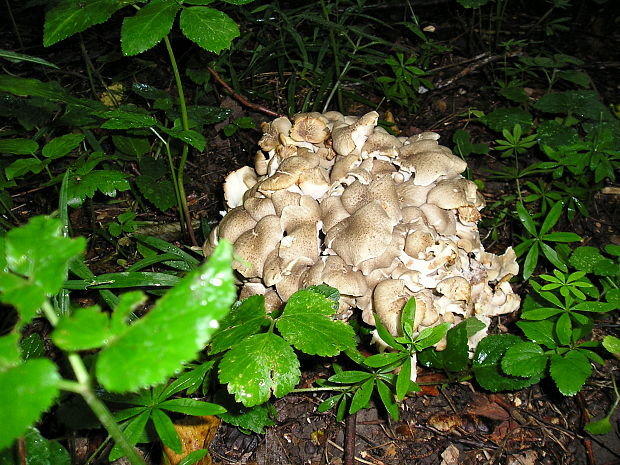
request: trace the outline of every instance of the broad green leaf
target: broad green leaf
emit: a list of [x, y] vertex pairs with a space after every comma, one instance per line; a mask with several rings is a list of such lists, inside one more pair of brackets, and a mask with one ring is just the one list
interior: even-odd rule
[[602, 344], [605, 349], [616, 356], [620, 355], [620, 339], [614, 336], [609, 335], [604, 337]]
[[115, 147], [121, 152], [128, 155], [139, 157], [146, 154], [150, 151], [151, 147], [150, 140], [144, 137], [121, 135], [112, 135], [112, 141]]
[[158, 180], [148, 175], [142, 175], [135, 178], [135, 182], [139, 189], [141, 194], [157, 208], [163, 212], [165, 212], [176, 204], [176, 195], [174, 186], [171, 180], [167, 179]]
[[607, 434], [613, 430], [613, 426], [612, 426], [609, 418], [607, 416], [597, 421], [592, 421], [585, 425], [584, 430], [591, 434], [598, 435], [603, 435]]
[[48, 359], [33, 359], [0, 372], [0, 419], [0, 450], [11, 445], [14, 439], [24, 434], [27, 428], [37, 421], [43, 412], [50, 408], [59, 392], [57, 385], [60, 378], [55, 365]]
[[153, 0], [145, 5], [132, 17], [125, 17], [121, 30], [121, 42], [123, 54], [127, 56], [135, 55], [143, 52], [153, 47], [163, 39], [170, 31], [177, 13], [180, 8], [180, 4], [172, 0]]
[[157, 120], [153, 117], [147, 114], [127, 111], [119, 109], [113, 110], [98, 113], [99, 116], [107, 120], [100, 126], [105, 129], [125, 129], [146, 128], [158, 125], [157, 124]]
[[224, 407], [213, 403], [196, 400], [189, 398], [177, 398], [163, 401], [158, 404], [159, 408], [189, 415], [197, 416], [218, 415], [226, 411]]
[[198, 132], [190, 129], [188, 130], [184, 130], [179, 128], [175, 128], [171, 129], [160, 126], [160, 129], [167, 134], [186, 143], [190, 145], [197, 150], [201, 152], [205, 150], [206, 144], [206, 140], [204, 136]]
[[42, 155], [47, 158], [56, 159], [64, 156], [79, 146], [85, 137], [83, 134], [67, 134], [53, 139], [42, 148]]
[[20, 336], [16, 332], [0, 337], [0, 372], [6, 369], [20, 364], [22, 359], [20, 353], [19, 342]]
[[394, 420], [398, 421], [398, 405], [396, 401], [392, 392], [385, 382], [377, 378], [376, 383], [378, 392], [381, 400], [386, 409], [391, 416]]
[[[231, 266], [232, 254], [232, 246], [223, 240], [218, 246], [209, 260], [195, 271], [189, 274], [177, 285], [166, 293], [146, 316], [132, 325], [123, 335], [109, 344], [99, 355], [96, 367], [97, 378], [104, 387], [113, 392], [124, 392], [160, 383], [182, 368], [182, 364], [195, 358], [199, 351], [203, 349], [218, 325], [218, 320], [225, 316], [234, 300], [236, 292], [233, 282]], [[124, 370], [117, 370], [120, 365]]]
[[349, 412], [351, 415], [364, 408], [368, 408], [370, 399], [372, 395], [374, 388], [374, 380], [370, 378], [362, 384], [356, 389], [351, 401]]
[[28, 280], [14, 274], [0, 271], [0, 301], [13, 306], [18, 310], [20, 317], [20, 324], [25, 324], [31, 321], [46, 299], [47, 293], [41, 286], [32, 283]]
[[[446, 339], [447, 343], [446, 348], [442, 351], [438, 352], [438, 357], [441, 357], [443, 369], [450, 371], [457, 372], [466, 368], [469, 360], [469, 353], [468, 338], [486, 326], [481, 322], [474, 318], [470, 318], [449, 329], [446, 335]], [[473, 323], [467, 323], [471, 320], [476, 320], [482, 327]], [[470, 330], [475, 332], [469, 335]], [[473, 331], [479, 327], [478, 331]], [[472, 329], [468, 328], [472, 325]]]
[[22, 353], [22, 358], [25, 360], [44, 357], [46, 352], [45, 345], [44, 341], [38, 333], [33, 333], [28, 336], [24, 338], [20, 341], [20, 346]]
[[80, 176], [73, 173], [69, 178], [67, 187], [68, 205], [75, 208], [81, 206], [86, 198], [93, 198], [96, 192], [99, 191], [108, 196], [115, 198], [117, 191], [125, 191], [130, 189], [130, 185], [128, 181], [128, 175], [122, 172], [115, 170], [94, 170], [84, 175]]
[[296, 348], [309, 355], [334, 356], [344, 349], [356, 346], [354, 331], [347, 323], [330, 318], [334, 313], [333, 302], [320, 294], [306, 290], [300, 290], [290, 297], [281, 316], [276, 323], [277, 328], [285, 339]]
[[226, 3], [227, 3], [235, 5], [245, 5], [250, 3], [254, 1], [255, 0], [221, 0], [223, 1]]
[[552, 355], [550, 361], [550, 373], [560, 392], [566, 396], [571, 396], [579, 392], [586, 380], [591, 375], [592, 369], [590, 362], [584, 354], [576, 350], [572, 350], [563, 355]]
[[45, 439], [36, 428], [30, 427], [25, 435], [25, 450], [27, 451], [26, 462], [27, 465], [71, 465], [71, 457], [67, 450], [57, 441]]
[[9, 181], [22, 176], [25, 174], [32, 172], [32, 173], [36, 174], [40, 172], [45, 168], [45, 164], [39, 160], [35, 158], [25, 158], [16, 160], [9, 165], [5, 169], [5, 173], [6, 177]]
[[228, 391], [235, 396], [236, 400], [248, 407], [264, 403], [271, 397], [272, 393], [277, 397], [282, 397], [291, 391], [300, 379], [299, 361], [293, 350], [285, 340], [272, 333], [264, 333], [250, 336], [227, 352], [220, 362], [219, 375], [220, 382], [228, 385]]
[[604, 258], [599, 249], [591, 246], [580, 246], [574, 250], [569, 259], [569, 263], [578, 270], [584, 271], [588, 273], [592, 273], [596, 264]]
[[37, 151], [39, 146], [37, 142], [33, 140], [24, 138], [15, 138], [11, 139], [4, 139], [0, 140], [0, 154], [21, 155], [29, 155], [33, 154]]
[[335, 383], [342, 384], [353, 384], [357, 383], [362, 382], [372, 377], [372, 374], [367, 372], [354, 370], [344, 371], [335, 374], [329, 377], [328, 381]]
[[182, 445], [178, 434], [169, 416], [160, 409], [156, 408], [151, 411], [151, 418], [156, 431], [163, 444], [171, 449], [178, 454], [180, 454], [182, 450]]
[[520, 389], [538, 382], [540, 378], [536, 376], [529, 378], [514, 377], [505, 375], [500, 369], [500, 360], [508, 348], [522, 342], [520, 338], [516, 336], [508, 334], [490, 335], [481, 340], [476, 349], [473, 360], [472, 368], [478, 382], [482, 387], [491, 391], [496, 392], [504, 390], [513, 390]]
[[518, 321], [516, 324], [523, 332], [527, 338], [536, 343], [544, 345], [550, 349], [556, 348], [557, 344], [553, 336], [554, 322], [549, 320], [542, 320], [540, 321]]
[[306, 290], [322, 295], [326, 298], [331, 301], [335, 313], [339, 309], [339, 304], [340, 294], [338, 290], [330, 286], [325, 284], [315, 285], [307, 287]]
[[248, 337], [258, 332], [262, 328], [270, 323], [271, 320], [267, 318], [264, 306], [264, 295], [256, 295], [243, 300], [240, 304], [233, 306], [230, 312], [220, 323], [220, 328], [215, 334], [211, 342], [210, 349], [210, 354], [216, 354], [229, 349], [240, 343]]
[[524, 377], [537, 376], [542, 376], [547, 364], [548, 358], [544, 353], [542, 349], [538, 344], [531, 342], [520, 342], [509, 347], [502, 358], [501, 363], [502, 370], [509, 375]]
[[194, 121], [200, 125], [211, 125], [223, 121], [231, 115], [231, 110], [224, 108], [200, 105], [189, 105], [187, 108], [188, 116], [190, 120]]
[[102, 346], [110, 336], [109, 323], [108, 315], [102, 312], [98, 306], [79, 308], [71, 315], [62, 317], [58, 323], [52, 334], [52, 341], [60, 348], [67, 351], [77, 351], [97, 348]]
[[551, 113], [573, 115], [583, 119], [588, 119], [597, 121], [606, 120], [613, 118], [610, 112], [600, 100], [595, 91], [589, 91], [581, 90], [579, 91], [569, 91], [546, 94], [534, 104], [534, 108], [541, 111]]
[[130, 3], [129, 1], [123, 0], [63, 0], [47, 12], [44, 27], [43, 45], [47, 47], [75, 34], [81, 32], [94, 25], [103, 23], [109, 19], [114, 12]]
[[106, 288], [110, 289], [119, 288], [142, 287], [146, 286], [151, 287], [170, 287], [176, 285], [181, 280], [176, 276], [164, 273], [148, 272], [121, 272], [117, 273], [110, 273], [100, 275], [91, 279], [81, 280], [69, 280], [65, 282], [63, 288], [72, 290], [101, 289]]
[[484, 116], [479, 119], [486, 125], [493, 130], [500, 133], [505, 129], [511, 131], [517, 124], [521, 126], [525, 132], [528, 132], [533, 123], [532, 115], [528, 112], [520, 108], [505, 108], [501, 107]]
[[258, 434], [264, 434], [265, 428], [276, 425], [275, 420], [277, 413], [273, 404], [269, 402], [251, 407], [246, 407], [242, 404], [234, 401], [234, 397], [229, 394], [225, 390], [221, 390], [216, 393], [214, 401], [226, 408], [226, 412], [217, 415], [227, 423]]
[[184, 35], [201, 47], [210, 52], [219, 53], [220, 51], [229, 47], [233, 39], [239, 36], [239, 30], [237, 25], [229, 16], [222, 12], [208, 7], [197, 7], [184, 8], [180, 17], [180, 26]]

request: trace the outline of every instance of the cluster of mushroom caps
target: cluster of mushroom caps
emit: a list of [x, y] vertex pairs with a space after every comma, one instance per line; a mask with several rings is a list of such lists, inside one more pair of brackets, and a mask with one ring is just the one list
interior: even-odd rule
[[[414, 325], [416, 331], [445, 322], [456, 323], [472, 315], [488, 324], [490, 316], [512, 312], [519, 307], [519, 299], [507, 281], [519, 271], [512, 248], [500, 256], [484, 251], [476, 224], [485, 203], [475, 184], [461, 175], [468, 165], [447, 148], [438, 144], [438, 133], [426, 132], [410, 137], [396, 137], [377, 125], [379, 114], [373, 111], [358, 118], [331, 112], [295, 114], [292, 122], [284, 116], [264, 124], [254, 168], [246, 166], [229, 174], [225, 181], [224, 190], [228, 210], [205, 244], [205, 255], [209, 254], [220, 239], [233, 243], [236, 256], [234, 266], [241, 279], [240, 298], [263, 293], [268, 310], [279, 307], [296, 291], [309, 285], [328, 284], [341, 293], [339, 316], [344, 319], [349, 317], [355, 308], [361, 309], [364, 322], [374, 326], [374, 312], [393, 335], [398, 333], [402, 308], [411, 297], [415, 297], [417, 309]], [[483, 334], [478, 333], [469, 341], [472, 349]]]

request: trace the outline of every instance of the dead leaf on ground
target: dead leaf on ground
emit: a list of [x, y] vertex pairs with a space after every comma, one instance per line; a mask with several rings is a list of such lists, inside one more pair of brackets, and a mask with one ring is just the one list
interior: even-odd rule
[[508, 411], [496, 402], [491, 400], [485, 394], [477, 394], [474, 401], [467, 407], [467, 414], [481, 416], [492, 420], [505, 421], [509, 419], [510, 415]]
[[[214, 437], [221, 420], [214, 416], [204, 416], [196, 417], [192, 416], [183, 418], [174, 423], [174, 427], [179, 435], [182, 445], [182, 450], [179, 455], [164, 445], [164, 453], [170, 465], [176, 465], [188, 454], [194, 451], [202, 449], [207, 449], [209, 444]], [[197, 465], [212, 465], [212, 459], [208, 453], [204, 458], [197, 463]]]
[[458, 448], [453, 444], [451, 444], [441, 453], [442, 461], [440, 465], [459, 465], [460, 461], [459, 460], [460, 452]]
[[428, 426], [442, 432], [449, 432], [458, 427], [462, 426], [462, 419], [459, 415], [451, 414], [440, 413], [431, 416], [427, 422], [427, 426]]

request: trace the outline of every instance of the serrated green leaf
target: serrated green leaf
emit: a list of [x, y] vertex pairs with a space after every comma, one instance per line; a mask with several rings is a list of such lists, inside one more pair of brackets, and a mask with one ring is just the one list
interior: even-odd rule
[[153, 47], [158, 43], [170, 32], [177, 13], [180, 8], [180, 4], [171, 0], [153, 0], [145, 5], [132, 17], [125, 17], [121, 30], [121, 41], [123, 54], [127, 56], [137, 55]]
[[235, 395], [236, 400], [248, 407], [264, 403], [271, 397], [272, 393], [277, 397], [282, 397], [291, 391], [300, 379], [299, 361], [293, 350], [284, 339], [272, 333], [264, 333], [250, 336], [227, 352], [220, 363], [219, 374], [220, 382], [228, 385], [228, 391]]
[[116, 170], [94, 170], [84, 175], [80, 176], [73, 174], [70, 175], [67, 187], [68, 205], [75, 208], [80, 206], [86, 198], [92, 198], [97, 191], [112, 197], [116, 196], [117, 191], [125, 191], [130, 189], [127, 174]]
[[145, 137], [121, 135], [112, 135], [112, 141], [115, 147], [121, 152], [128, 155], [139, 157], [149, 152], [151, 147], [149, 140]]
[[206, 140], [204, 136], [198, 132], [190, 129], [189, 130], [185, 130], [178, 128], [166, 128], [160, 125], [160, 129], [167, 134], [175, 138], [187, 143], [197, 150], [201, 152], [205, 150], [206, 144]]
[[542, 376], [547, 364], [548, 358], [544, 353], [542, 349], [538, 344], [531, 342], [520, 342], [508, 348], [502, 358], [501, 363], [502, 370], [509, 375], [524, 377], [538, 376]]
[[142, 175], [135, 178], [135, 182], [139, 189], [141, 194], [156, 207], [163, 212], [165, 212], [176, 204], [176, 195], [173, 183], [168, 179], [159, 180], [147, 175]]
[[366, 381], [356, 389], [354, 394], [351, 400], [349, 411], [351, 415], [364, 408], [367, 408], [374, 389], [374, 380], [371, 378]]
[[98, 113], [98, 116], [107, 120], [100, 126], [105, 129], [125, 129], [146, 128], [158, 125], [157, 124], [157, 120], [153, 117], [147, 114], [127, 111], [118, 109]]
[[[99, 355], [96, 367], [97, 378], [104, 387], [113, 392], [124, 392], [160, 383], [180, 369], [183, 363], [194, 359], [199, 351], [203, 349], [218, 325], [217, 321], [225, 316], [234, 300], [236, 292], [231, 269], [232, 246], [224, 240], [218, 246], [207, 262], [195, 271], [189, 274], [176, 286], [167, 292], [147, 315], [129, 327], [125, 333], [106, 347]], [[119, 371], [117, 366], [123, 366], [123, 370]], [[157, 347], [158, 351], [153, 351], [152, 347]]]
[[151, 418], [156, 431], [163, 444], [171, 449], [178, 454], [180, 454], [182, 450], [182, 445], [178, 434], [169, 416], [165, 414], [161, 409], [156, 408], [151, 411]]
[[490, 335], [481, 340], [476, 349], [473, 360], [472, 368], [478, 382], [482, 387], [493, 392], [497, 392], [503, 390], [516, 390], [537, 383], [540, 378], [536, 376], [525, 379], [505, 375], [500, 369], [500, 360], [508, 348], [514, 345], [522, 342], [520, 338], [516, 336], [508, 334]]
[[210, 349], [210, 354], [217, 354], [233, 347], [250, 336], [258, 332], [262, 328], [270, 323], [271, 320], [267, 318], [264, 306], [264, 295], [256, 295], [243, 300], [239, 305], [235, 305], [227, 316], [220, 323], [220, 329], [215, 334], [211, 342]]
[[309, 355], [334, 356], [341, 351], [355, 346], [355, 333], [347, 323], [329, 318], [334, 314], [333, 303], [321, 294], [306, 290], [300, 290], [290, 297], [281, 316], [276, 323], [277, 328], [285, 339], [299, 350]]
[[233, 39], [239, 36], [239, 30], [237, 25], [229, 16], [222, 12], [208, 7], [191, 7], [183, 9], [180, 18], [180, 26], [184, 35], [201, 47], [210, 52], [219, 53], [220, 51], [229, 47]]
[[573, 115], [578, 117], [597, 121], [604, 120], [608, 120], [613, 117], [610, 112], [600, 100], [596, 92], [582, 90], [580, 91], [569, 91], [553, 93], [547, 93], [534, 104], [534, 108], [544, 112], [568, 115]]
[[101, 311], [97, 305], [92, 307], [78, 308], [72, 315], [62, 317], [58, 323], [52, 334], [52, 341], [60, 348], [67, 351], [77, 351], [97, 348], [102, 346], [110, 336], [109, 323], [109, 319], [107, 315]]
[[43, 44], [47, 47], [75, 34], [81, 32], [94, 25], [103, 23], [108, 20], [115, 11], [126, 6], [130, 2], [122, 0], [63, 0], [56, 6], [47, 12], [44, 27], [44, 33]]
[[4, 154], [17, 155], [29, 155], [33, 154], [37, 151], [39, 147], [37, 142], [33, 140], [24, 138], [15, 138], [13, 139], [4, 139], [0, 140], [0, 153]]
[[26, 465], [71, 465], [71, 457], [67, 450], [57, 441], [44, 438], [36, 428], [30, 427], [25, 435], [24, 444], [27, 452]]
[[315, 285], [307, 287], [306, 290], [323, 295], [323, 296], [331, 301], [333, 306], [334, 312], [338, 311], [339, 305], [340, 294], [338, 290], [326, 284], [319, 285]]
[[0, 423], [0, 450], [11, 445], [14, 439], [22, 435], [28, 427], [38, 420], [42, 413], [49, 409], [58, 395], [59, 391], [57, 384], [60, 378], [55, 365], [47, 359], [33, 359], [0, 372], [0, 415], [2, 419]]
[[42, 149], [42, 155], [47, 158], [56, 159], [64, 156], [79, 146], [85, 137], [83, 134], [67, 134], [50, 140]]
[[620, 339], [614, 336], [608, 335], [603, 338], [602, 344], [605, 349], [611, 353], [616, 355], [620, 355]]
[[556, 385], [561, 393], [566, 396], [571, 396], [577, 393], [591, 374], [592, 368], [588, 358], [582, 353], [576, 350], [572, 350], [563, 355], [552, 355], [550, 359], [550, 374]]

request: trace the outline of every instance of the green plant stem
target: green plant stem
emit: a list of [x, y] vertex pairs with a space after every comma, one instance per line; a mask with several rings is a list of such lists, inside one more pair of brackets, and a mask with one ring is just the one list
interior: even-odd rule
[[172, 154], [170, 149], [169, 142], [164, 139], [152, 126], [150, 129], [160, 140], [163, 144], [165, 148], [174, 189], [177, 202], [179, 217], [180, 226], [183, 233], [185, 232], [185, 219], [184, 212], [182, 206], [182, 202], [177, 179], [176, 171], [173, 160]]
[[[334, 65], [336, 73], [339, 77], [337, 82], [335, 83], [334, 87], [337, 93], [338, 107], [339, 111], [344, 111], [342, 92], [341, 87], [337, 84], [339, 84], [339, 80], [342, 74], [341, 69], [339, 54], [338, 45], [336, 41], [334, 31], [331, 26], [329, 29], [329, 38], [332, 49]], [[320, 0], [321, 9], [326, 22], [330, 24], [329, 13], [324, 0]]]
[[[184, 142], [182, 152], [177, 171], [177, 181], [180, 198], [184, 216], [186, 228], [193, 245], [198, 246], [194, 233], [188, 208], [186, 198], [184, 187], [184, 168], [187, 161], [188, 153], [189, 149], [188, 144]], [[174, 75], [178, 93], [181, 112], [181, 120], [182, 126], [185, 131], [189, 130], [189, 122], [185, 98], [180, 75], [175, 57], [168, 35], [165, 35], [164, 40], [169, 56]]]
[[[66, 380], [62, 380], [58, 383], [60, 388], [73, 392], [79, 393], [111, 436], [121, 448], [127, 457], [133, 465], [146, 465], [144, 461], [138, 454], [135, 448], [127, 439], [109, 410], [105, 405], [96, 395], [93, 390], [90, 376], [84, 363], [78, 354], [72, 353], [67, 356], [76, 377], [77, 382]], [[52, 326], [56, 326], [58, 322], [59, 318], [54, 311], [49, 301], [45, 301], [42, 307], [42, 310]]]

